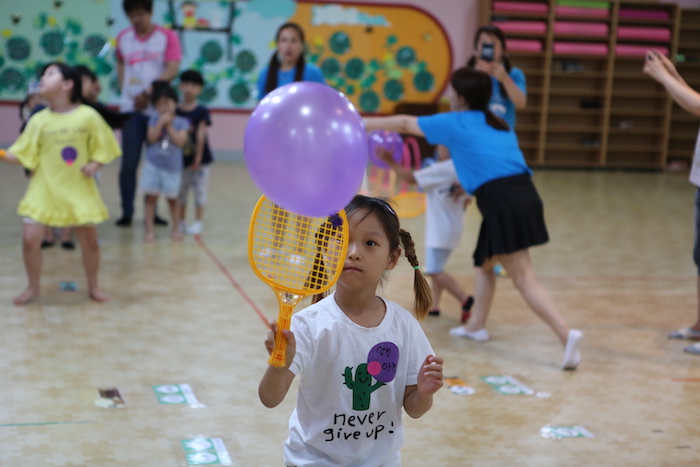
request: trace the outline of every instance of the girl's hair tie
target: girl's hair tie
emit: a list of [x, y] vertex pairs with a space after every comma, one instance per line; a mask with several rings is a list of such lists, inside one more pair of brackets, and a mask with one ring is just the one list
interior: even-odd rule
[[419, 266], [414, 266], [414, 268], [413, 266], [414, 270], [419, 270]]

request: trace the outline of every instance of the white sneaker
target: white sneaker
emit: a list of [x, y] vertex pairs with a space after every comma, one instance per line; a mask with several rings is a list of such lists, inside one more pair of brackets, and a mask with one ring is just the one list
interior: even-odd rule
[[453, 336], [462, 337], [479, 342], [484, 342], [490, 339], [488, 332], [485, 328], [472, 332], [468, 331], [462, 326], [458, 326], [449, 330], [449, 334]]
[[583, 333], [579, 330], [575, 329], [571, 329], [568, 336], [565, 351], [564, 362], [563, 360], [562, 366], [563, 370], [575, 370], [581, 361], [581, 356], [579, 350], [581, 339], [582, 341]]
[[189, 235], [197, 235], [201, 234], [202, 230], [202, 223], [199, 221], [195, 221], [187, 227], [186, 232]]

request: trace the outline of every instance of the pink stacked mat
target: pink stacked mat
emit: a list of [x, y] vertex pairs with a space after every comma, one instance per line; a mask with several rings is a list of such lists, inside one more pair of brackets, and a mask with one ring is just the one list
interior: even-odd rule
[[624, 8], [620, 8], [619, 15], [620, 19], [657, 19], [659, 20], [670, 19], [670, 13], [665, 10], [648, 10], [640, 9]]
[[572, 7], [568, 6], [556, 6], [555, 11], [557, 16], [583, 17], [592, 18], [601, 18], [601, 19], [609, 17], [609, 9], [595, 8]]
[[657, 40], [660, 41], [671, 41], [671, 30], [668, 28], [634, 26], [624, 26], [622, 25], [618, 27], [618, 38], [623, 39], [639, 39], [653, 41]]
[[501, 1], [493, 1], [493, 12], [509, 13], [507, 12], [516, 13], [548, 14], [549, 9], [547, 3], [527, 2]]
[[555, 41], [553, 45], [553, 52], [559, 54], [572, 54], [589, 55], [604, 56], [608, 54], [608, 48], [607, 44], [599, 43], [568, 42]]
[[506, 48], [509, 52], [511, 51], [522, 52], [542, 52], [543, 48], [543, 44], [540, 40], [532, 39], [512, 39], [506, 38]]
[[518, 33], [537, 34], [545, 34], [547, 31], [547, 24], [543, 21], [493, 21], [492, 24], [500, 28], [504, 32], [514, 34]]
[[645, 45], [617, 44], [615, 50], [616, 55], [621, 56], [637, 56], [642, 57], [646, 56], [647, 51], [652, 49], [657, 50], [666, 55], [669, 53], [668, 48], [664, 47]]
[[604, 23], [589, 22], [579, 22], [557, 21], [554, 24], [554, 29], [555, 35], [576, 35], [596, 37], [604, 37], [608, 35], [609, 31], [608, 24]]

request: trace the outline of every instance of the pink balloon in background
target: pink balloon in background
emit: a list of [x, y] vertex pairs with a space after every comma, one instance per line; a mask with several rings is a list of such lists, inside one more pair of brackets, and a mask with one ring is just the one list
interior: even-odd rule
[[273, 202], [292, 212], [311, 217], [323, 217], [339, 212], [350, 201], [360, 188], [368, 159], [368, 151], [365, 126], [358, 112], [349, 100], [340, 92], [328, 86], [314, 82], [294, 82], [278, 88], [266, 95], [252, 112], [245, 131], [244, 142], [244, 156], [251, 177], [261, 191]]
[[398, 133], [385, 130], [373, 130], [368, 136], [369, 156], [372, 163], [379, 168], [388, 169], [387, 164], [377, 157], [377, 148], [382, 148], [392, 153], [392, 157], [395, 162], [400, 163], [403, 158], [403, 142], [401, 137]]

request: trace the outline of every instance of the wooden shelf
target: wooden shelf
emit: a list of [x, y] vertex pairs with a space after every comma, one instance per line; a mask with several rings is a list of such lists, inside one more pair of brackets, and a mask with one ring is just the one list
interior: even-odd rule
[[693, 157], [693, 152], [692, 148], [689, 150], [669, 150], [668, 153], [668, 157], [679, 158], [685, 158], [692, 159]]
[[[698, 133], [691, 126], [700, 119], [673, 107], [669, 92], [642, 71], [644, 56], [616, 55], [615, 45], [666, 46], [671, 54], [684, 53], [687, 57], [700, 56], [700, 10], [681, 9], [676, 2], [662, 2], [647, 0], [612, 0], [608, 18], [585, 18], [574, 15], [556, 15], [557, 0], [537, 0], [549, 7], [549, 14], [502, 13], [490, 10], [494, 0], [477, 1], [482, 7], [481, 24], [490, 24], [493, 18], [520, 19], [535, 19], [546, 23], [546, 32], [538, 34], [516, 34], [506, 33], [506, 37], [538, 39], [546, 49], [540, 52], [508, 51], [513, 65], [521, 69], [535, 87], [527, 89], [533, 105], [517, 111], [518, 121], [515, 131], [523, 134], [526, 140], [520, 143], [530, 165], [558, 167], [604, 167], [652, 169], [665, 169], [668, 156], [679, 158], [691, 157], [682, 149], [686, 144], [691, 147]], [[577, 34], [555, 34], [554, 27], [557, 21], [569, 21], [607, 24], [609, 35], [594, 37]], [[669, 28], [671, 40], [618, 38], [617, 32], [620, 25]], [[604, 55], [555, 53], [552, 46], [556, 41], [605, 44], [609, 51]], [[668, 20], [619, 18], [621, 7], [630, 9], [662, 11], [668, 14]], [[679, 70], [691, 87], [700, 88], [700, 61], [677, 63]], [[562, 66], [568, 62], [578, 62], [582, 71], [564, 71]], [[600, 108], [583, 108], [578, 105], [589, 102], [600, 104]], [[632, 129], [619, 128], [619, 123], [632, 121]], [[595, 140], [600, 145], [588, 146], [581, 143]]]
[[596, 89], [590, 90], [586, 89], [564, 88], [550, 88], [550, 95], [561, 96], [584, 97], [603, 97], [606, 92], [604, 89]]
[[610, 115], [620, 115], [627, 116], [631, 115], [634, 116], [657, 117], [662, 117], [666, 114], [664, 111], [652, 109], [639, 109], [631, 108], [627, 109], [623, 108], [614, 108], [610, 110]]
[[569, 125], [571, 126], [561, 125], [550, 125], [547, 129], [547, 133], [580, 133], [585, 134], [594, 133], [598, 133], [603, 131], [603, 127], [583, 126], [578, 126]]
[[700, 117], [691, 114], [681, 115], [672, 114], [671, 118], [673, 122], [696, 122], [700, 125]]
[[569, 78], [578, 78], [582, 79], [599, 78], [606, 78], [609, 74], [605, 72], [587, 71], [571, 71], [573, 72], [565, 71], [552, 71], [550, 76], [560, 78], [560, 77]]
[[665, 149], [661, 146], [637, 145], [608, 145], [608, 153], [613, 152], [636, 153], [661, 153]]
[[664, 134], [666, 129], [662, 128], [649, 128], [641, 127], [625, 129], [622, 128], [612, 127], [608, 129], [608, 134], [650, 134], [648, 135], [657, 134]]
[[680, 140], [687, 140], [694, 141], [698, 138], [698, 134], [697, 132], [693, 133], [676, 133], [672, 132], [668, 135], [671, 139]]
[[601, 108], [597, 109], [590, 108], [570, 107], [551, 107], [547, 110], [549, 114], [560, 114], [583, 115], [601, 115], [604, 113], [604, 109]]

